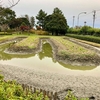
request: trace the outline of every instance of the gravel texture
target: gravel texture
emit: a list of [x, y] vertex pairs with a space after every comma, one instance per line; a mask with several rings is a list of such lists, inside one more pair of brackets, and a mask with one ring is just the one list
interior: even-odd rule
[[94, 98], [90, 100], [100, 100], [100, 77], [84, 76], [77, 76], [65, 74], [63, 74], [55, 72], [56, 73], [52, 72], [46, 71], [34, 69], [26, 69], [21, 67], [6, 65], [2, 65], [0, 64], [1, 75], [2, 74], [3, 74], [5, 78], [5, 80], [15, 80], [19, 83], [22, 84], [26, 84], [34, 87], [43, 89], [47, 91], [58, 92], [58, 97], [59, 95], [60, 100], [63, 100], [68, 91], [68, 90], [72, 90], [72, 93], [79, 98], [84, 97]]

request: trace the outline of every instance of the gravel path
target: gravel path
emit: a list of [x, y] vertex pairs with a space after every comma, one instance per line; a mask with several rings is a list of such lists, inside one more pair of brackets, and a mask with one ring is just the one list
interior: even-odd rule
[[[40, 88], [51, 91], [56, 92], [54, 91], [58, 92], [60, 99], [61, 100], [63, 100], [63, 97], [67, 94], [67, 90], [69, 89], [72, 90], [72, 91], [76, 96], [80, 98], [81, 97], [89, 97], [93, 98], [94, 97], [95, 99], [96, 100], [100, 100], [100, 77], [84, 76], [77, 76], [64, 74], [56, 73], [52, 72], [52, 73], [48, 71], [47, 73], [45, 70], [45, 72], [41, 70], [31, 69], [27, 69], [19, 67], [7, 65], [1, 65], [0, 63], [0, 70], [2, 71], [1, 74], [3, 74], [5, 76], [5, 80], [15, 80], [21, 84], [23, 83], [29, 85], [33, 86], [34, 87]], [[94, 99], [90, 99], [93, 100], [94, 100]]]

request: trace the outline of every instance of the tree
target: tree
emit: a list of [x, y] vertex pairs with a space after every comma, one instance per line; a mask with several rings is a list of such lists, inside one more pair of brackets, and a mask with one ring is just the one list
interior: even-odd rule
[[18, 28], [23, 24], [21, 23], [25, 23], [26, 26], [30, 27], [30, 24], [28, 20], [26, 19], [28, 18], [22, 17], [18, 18], [16, 18], [12, 20], [9, 22], [9, 26], [11, 29], [14, 28]]
[[44, 25], [45, 19], [47, 15], [47, 13], [44, 13], [46, 12], [41, 9], [38, 13], [36, 17], [37, 21], [38, 20], [37, 24], [40, 24], [38, 25], [42, 27], [42, 29], [44, 29]]
[[1, 27], [3, 30], [7, 29], [8, 25], [9, 22], [14, 19], [16, 15], [15, 16], [15, 12], [8, 8], [4, 8], [0, 7], [0, 12], [2, 9], [2, 13], [0, 13], [1, 17], [0, 15], [0, 21]]
[[28, 26], [27, 26], [23, 21], [20, 27], [20, 29], [23, 33], [23, 31], [27, 31], [31, 28]]
[[32, 17], [30, 17], [30, 22], [31, 28], [33, 28], [35, 24], [35, 19], [32, 15]]
[[9, 22], [16, 17], [15, 12], [8, 8], [4, 8], [0, 7], [0, 9], [4, 9], [3, 10], [0, 17], [0, 24], [4, 24]]
[[[20, 0], [6, 0], [9, 2], [4, 3], [4, 0], [0, 0], [0, 24], [1, 24], [0, 28], [4, 30], [7, 29], [9, 21], [13, 19], [14, 16], [15, 18], [15, 12], [9, 9], [11, 8], [18, 4]], [[8, 5], [3, 5], [5, 4], [10, 4]]]
[[54, 35], [54, 34], [57, 35], [65, 35], [67, 31], [68, 28], [67, 21], [64, 16], [62, 12], [59, 8], [55, 8], [52, 14], [47, 16], [45, 20], [45, 30], [46, 30], [53, 33], [51, 34]]
[[15, 28], [19, 28], [20, 25], [21, 27], [22, 20], [20, 18], [16, 18], [12, 20], [11, 20], [8, 25], [10, 25], [8, 26], [12, 29]]
[[30, 23], [29, 17], [26, 13], [25, 17]]
[[21, 20], [21, 25], [23, 21], [27, 26], [30, 26], [30, 23], [28, 19], [24, 17], [20, 17], [19, 19]]

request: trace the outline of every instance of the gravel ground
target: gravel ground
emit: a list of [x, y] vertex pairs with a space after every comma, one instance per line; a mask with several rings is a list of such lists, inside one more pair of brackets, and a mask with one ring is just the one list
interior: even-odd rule
[[21, 84], [25, 84], [30, 85], [34, 87], [44, 89], [49, 91], [58, 92], [58, 93], [60, 100], [64, 100], [63, 99], [67, 93], [67, 92], [69, 89], [72, 90], [72, 93], [79, 98], [82, 97], [84, 97], [95, 98], [90, 100], [100, 100], [100, 77], [84, 76], [77, 76], [65, 74], [61, 74], [56, 72], [57, 73], [52, 72], [52, 73], [48, 71], [46, 72], [45, 70], [45, 72], [41, 70], [33, 69], [27, 69], [19, 67], [7, 65], [2, 65], [0, 64], [1, 75], [2, 74], [3, 74], [5, 78], [5, 80], [15, 80], [19, 83]]

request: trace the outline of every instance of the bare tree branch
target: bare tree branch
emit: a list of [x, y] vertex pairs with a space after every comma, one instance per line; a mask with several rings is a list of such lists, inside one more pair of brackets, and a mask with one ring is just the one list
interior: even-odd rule
[[[20, 0], [8, 0], [8, 5], [10, 6], [5, 5], [8, 7], [6, 8], [11, 8], [18, 4]], [[4, 6], [3, 1], [4, 0], [0, 0], [0, 6], [3, 7]], [[7, 5], [7, 2], [6, 3]]]
[[11, 1], [9, 0], [11, 2], [11, 6], [7, 8], [11, 8], [18, 4], [20, 0], [17, 0], [17, 2], [14, 2], [14, 0]]

